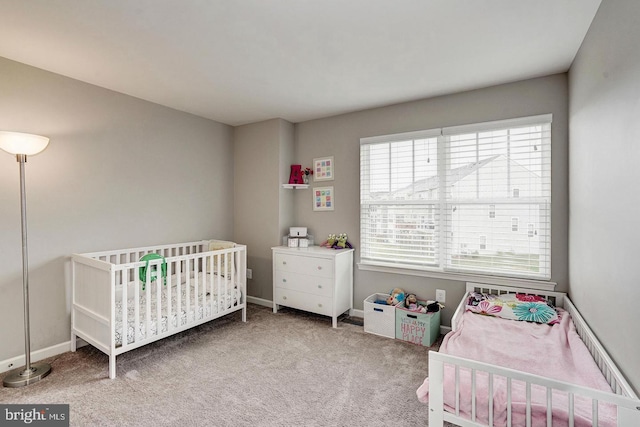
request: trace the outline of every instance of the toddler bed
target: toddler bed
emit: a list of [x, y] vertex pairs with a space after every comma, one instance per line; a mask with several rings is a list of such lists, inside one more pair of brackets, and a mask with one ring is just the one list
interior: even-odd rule
[[220, 240], [205, 240], [196, 242], [72, 255], [72, 282], [71, 341], [72, 351], [76, 351], [76, 338], [80, 338], [109, 355], [109, 377], [113, 379], [116, 375], [116, 356], [131, 350], [236, 311], [242, 310], [242, 321], [246, 322], [246, 246]]
[[452, 330], [444, 339], [439, 352], [429, 351], [429, 376], [417, 391], [418, 398], [429, 405], [429, 426], [441, 426], [447, 421], [463, 426], [633, 426], [640, 425], [640, 401], [581, 316], [565, 294], [510, 287], [468, 283], [467, 292], [457, 309], [452, 320]]

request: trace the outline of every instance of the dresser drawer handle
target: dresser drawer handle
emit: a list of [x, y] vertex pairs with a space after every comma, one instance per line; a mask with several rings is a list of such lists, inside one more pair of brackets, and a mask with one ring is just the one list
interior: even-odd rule
[[282, 279], [282, 280], [285, 284], [287, 281], [286, 279]]
[[283, 296], [283, 299], [285, 300], [288, 298], [285, 296]]
[[322, 266], [318, 266], [317, 268], [318, 270], [322, 270]]
[[318, 288], [321, 289], [322, 289], [322, 285], [318, 285]]
[[288, 263], [285, 261], [282, 262], [284, 266], [285, 265]]
[[322, 303], [320, 303], [319, 302], [318, 307], [322, 307]]

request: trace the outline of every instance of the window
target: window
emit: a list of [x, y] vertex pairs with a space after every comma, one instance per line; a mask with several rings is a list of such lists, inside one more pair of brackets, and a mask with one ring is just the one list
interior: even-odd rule
[[[361, 139], [360, 187], [361, 191], [361, 264], [441, 272], [464, 273], [542, 279], [550, 279], [551, 115], [539, 116]], [[526, 234], [518, 232], [520, 221], [528, 225]], [[531, 236], [532, 225], [537, 231]]]

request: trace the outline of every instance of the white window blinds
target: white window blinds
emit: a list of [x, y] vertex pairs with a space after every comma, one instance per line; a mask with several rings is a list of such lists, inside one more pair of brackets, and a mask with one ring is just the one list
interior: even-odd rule
[[361, 263], [419, 269], [541, 279], [550, 279], [551, 137], [551, 115], [540, 116], [361, 139]]

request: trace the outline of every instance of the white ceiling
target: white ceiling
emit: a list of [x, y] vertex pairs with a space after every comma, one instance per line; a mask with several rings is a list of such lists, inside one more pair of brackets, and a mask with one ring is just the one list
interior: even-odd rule
[[237, 125], [279, 117], [295, 123], [322, 117], [563, 72], [569, 68], [597, 10], [601, 0], [0, 0], [0, 56], [230, 125]]

